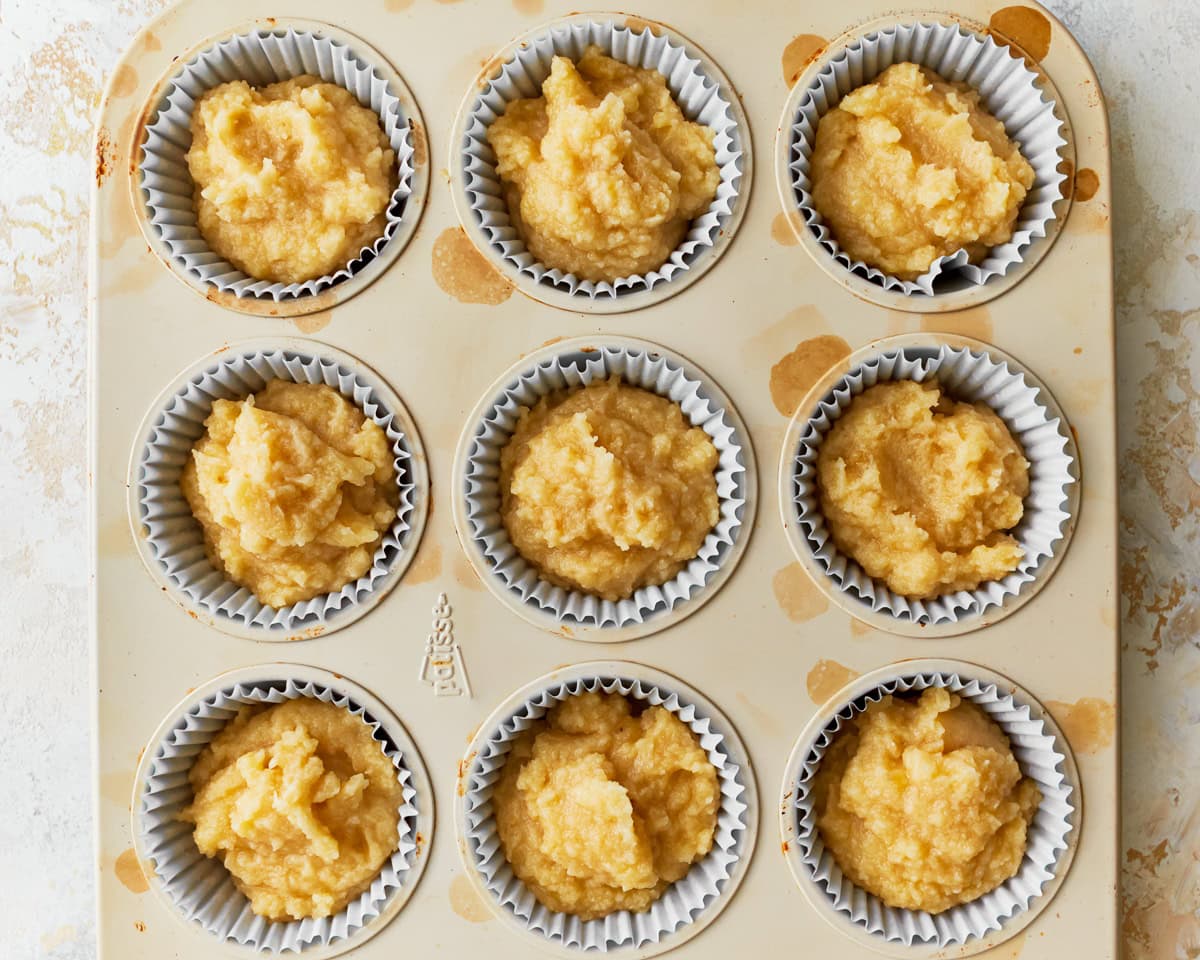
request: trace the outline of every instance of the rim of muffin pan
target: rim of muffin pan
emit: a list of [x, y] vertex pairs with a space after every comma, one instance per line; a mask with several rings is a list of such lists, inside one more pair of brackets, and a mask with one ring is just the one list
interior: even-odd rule
[[[808, 391], [791, 419], [782, 444], [777, 479], [780, 516], [792, 552], [816, 587], [835, 605], [855, 619], [885, 633], [916, 638], [942, 639], [968, 634], [1004, 620], [1035, 599], [1048, 586], [1067, 553], [1080, 518], [1083, 477], [1079, 448], [1068, 418], [1044, 382], [1025, 365], [993, 344], [953, 334], [917, 333], [887, 337], [867, 343], [830, 368]], [[1050, 554], [1039, 561], [1030, 580], [1021, 584], [1016, 593], [1007, 595], [1001, 604], [957, 613], [956, 618], [936, 622], [871, 607], [870, 602], [833, 577], [817, 557], [805, 522], [798, 516], [795, 501], [797, 455], [803, 438], [822, 402], [847, 375], [881, 354], [903, 351], [910, 357], [930, 356], [943, 347], [970, 351], [1007, 366], [1010, 372], [1021, 375], [1030, 388], [1034, 388], [1049, 420], [1059, 420], [1065, 455], [1070, 458], [1070, 482], [1065, 488], [1062, 510], [1067, 514]], [[846, 558], [855, 567], [859, 566], [850, 556]]]
[[[193, 619], [229, 635], [262, 642], [294, 642], [326, 636], [353, 623], [374, 609], [402, 579], [419, 546], [429, 514], [431, 489], [426, 455], [416, 424], [398, 394], [380, 374], [354, 356], [314, 339], [260, 338], [236, 342], [190, 363], [162, 389], [148, 408], [134, 436], [127, 471], [127, 513], [133, 540], [143, 564], [155, 585]], [[401, 496], [399, 510], [377, 551], [370, 571], [338, 590], [277, 610], [259, 602], [248, 589], [225, 579], [229, 593], [214, 608], [204, 597], [194, 597], [180, 577], [189, 567], [173, 572], [165, 565], [171, 551], [161, 552], [144, 514], [143, 462], [170, 411], [200, 380], [235, 358], [277, 356], [295, 362], [321, 361], [326, 382], [374, 422], [387, 421], [390, 448], [399, 466], [395, 481]], [[352, 375], [354, 388], [365, 391], [365, 403], [377, 408], [374, 415], [327, 380], [336, 373], [339, 380]], [[196, 524], [184, 500], [181, 511], [163, 513], [161, 525]], [[324, 602], [324, 609], [291, 610]], [[349, 589], [354, 595], [337, 597]], [[189, 400], [182, 409], [196, 406]]]
[[[666, 629], [689, 617], [719, 593], [738, 565], [753, 534], [758, 497], [757, 467], [750, 433], [729, 397], [705, 371], [677, 352], [654, 342], [625, 336], [600, 334], [558, 341], [524, 355], [496, 378], [467, 416], [456, 449], [452, 473], [454, 522], [460, 545], [479, 580], [504, 606], [537, 628], [573, 640], [614, 643], [642, 638]], [[630, 599], [614, 604], [584, 592], [556, 587], [537, 576], [536, 568], [519, 556], [500, 520], [498, 489], [494, 508], [477, 506], [484, 498], [478, 496], [480, 481], [498, 484], [499, 465], [482, 456], [478, 441], [493, 424], [512, 417], [519, 407], [511, 395], [538, 372], [563, 363], [578, 370], [604, 350], [646, 360], [647, 366], [662, 362], [664, 371], [678, 371], [678, 378], [696, 386], [689, 398], [703, 423], [696, 423], [684, 412], [684, 422], [724, 432], [728, 453], [717, 467], [719, 517], [696, 557], [671, 579], [659, 587], [641, 587]], [[703, 582], [662, 599], [646, 597], [647, 591], [674, 592], [678, 582], [692, 575], [688, 567], [701, 561], [705, 566]], [[592, 603], [602, 604], [596, 617], [580, 613]], [[536, 577], [536, 585], [522, 595], [529, 571]], [[729, 473], [730, 490], [721, 493], [721, 473]], [[722, 441], [706, 430], [721, 455]], [[641, 387], [667, 399], [674, 399], [652, 388]], [[512, 433], [501, 426], [497, 433]]]
[[[1022, 250], [1019, 260], [1003, 273], [979, 284], [953, 274], [941, 277], [933, 295], [910, 294], [890, 289], [842, 264], [819, 239], [815, 229], [806, 222], [793, 183], [793, 123], [819, 73], [863, 38], [892, 28], [923, 23], [951, 26], [1000, 46], [1008, 46], [1036, 76], [1036, 82], [1061, 126], [1059, 132], [1065, 142], [1059, 149], [1058, 171], [1075, 169], [1076, 153], [1073, 129], [1062, 96], [1044, 67], [1010, 38], [993, 39], [994, 31], [982, 23], [943, 11], [914, 9], [874, 18], [849, 28], [826, 44], [797, 77], [784, 104], [775, 139], [774, 162], [777, 192], [781, 209], [799, 243], [821, 270], [840, 286], [859, 299], [881, 307], [912, 313], [948, 313], [983, 304], [1002, 296], [1031, 274], [1053, 247], [1067, 219], [1073, 199], [1068, 188], [1054, 204], [1054, 215], [1045, 226], [1045, 236], [1033, 238]], [[1072, 179], [1068, 174], [1061, 187], [1067, 188]], [[862, 84], [870, 83], [875, 77], [867, 77]]]
[[[753, 182], [753, 148], [750, 128], [735, 87], [714, 59], [690, 39], [670, 26], [648, 18], [617, 12], [584, 12], [552, 19], [519, 34], [491, 56], [470, 86], [458, 110], [450, 138], [449, 168], [452, 197], [460, 225], [479, 253], [519, 291], [534, 300], [571, 312], [591, 314], [617, 314], [656, 305], [688, 288], [708, 272], [726, 252], [746, 214]], [[555, 269], [537, 277], [530, 271], [547, 269], [531, 257], [529, 263], [519, 266], [502, 247], [516, 243], [516, 255], [526, 252], [524, 244], [507, 226], [502, 239], [494, 239], [482, 222], [471, 193], [484, 193], [470, 189], [470, 158], [467, 151], [474, 112], [503, 70], [519, 52], [549, 38], [553, 30], [588, 23], [608, 23], [637, 35], [647, 30], [654, 38], [662, 38], [697, 63], [702, 77], [725, 103], [738, 157], [732, 161], [730, 182], [735, 182], [729, 212], [720, 211], [715, 200], [705, 215], [716, 213], [718, 222], [707, 230], [707, 239], [684, 255], [685, 268], [676, 270], [672, 275], [647, 282], [644, 274], [616, 281], [620, 289], [608, 292], [573, 289], [579, 282]], [[692, 244], [690, 240], [676, 249], [675, 253]]]
[[[132, 139], [130, 163], [130, 200], [141, 232], [152, 253], [172, 275], [206, 300], [238, 313], [267, 317], [291, 318], [326, 311], [349, 300], [382, 276], [407, 248], [416, 231], [427, 202], [430, 178], [428, 131], [417, 102], [401, 74], [377, 48], [348, 31], [319, 20], [290, 17], [252, 19], [213, 34], [179, 54], [156, 84], [146, 101]], [[267, 295], [237, 295], [201, 278], [176, 257], [153, 221], [148, 195], [143, 185], [142, 165], [148, 128], [152, 126], [178, 81], [201, 54], [222, 43], [247, 34], [282, 35], [291, 30], [315, 35], [347, 48], [357, 63], [369, 68], [387, 84], [388, 92], [398, 100], [398, 113], [408, 121], [406, 141], [412, 152], [407, 179], [397, 165], [402, 182], [393, 193], [388, 209], [404, 205], [391, 236], [373, 244], [380, 249], [361, 253], [329, 277], [348, 271], [351, 275], [326, 284], [318, 292], [274, 297]], [[407, 197], [397, 195], [406, 182], [409, 190]]]
[[[1048, 710], [1027, 689], [991, 669], [967, 661], [947, 659], [909, 659], [876, 668], [847, 683], [815, 711], [795, 741], [782, 776], [778, 821], [783, 855], [792, 878], [813, 910], [842, 935], [877, 953], [902, 960], [974, 956], [998, 946], [1025, 931], [1051, 903], [1068, 875], [1081, 840], [1086, 802], [1079, 770], [1068, 740]], [[935, 915], [887, 907], [868, 893], [878, 910], [865, 919], [854, 919], [844, 905], [838, 906], [825, 884], [830, 878], [820, 864], [809, 863], [808, 854], [816, 827], [801, 829], [805, 814], [798, 801], [801, 782], [810, 780], [809, 767], [814, 771], [845, 720], [859, 715], [868, 703], [880, 700], [888, 684], [926, 675], [958, 678], [968, 689], [973, 684], [1014, 702], [1019, 716], [1011, 725], [1041, 727], [1041, 736], [1053, 739], [1053, 751], [1060, 756], [1052, 770], [1061, 776], [1064, 794], [1054, 802], [1064, 806], [1067, 825], [1063, 847], [1058, 849], [1050, 874], [1026, 906], [1018, 906], [983, 935], [966, 934], [948, 911]], [[949, 942], [917, 939], [909, 945], [877, 929], [887, 917], [900, 926], [897, 916], [928, 922], [943, 917], [942, 927], [955, 930]], [[1036, 735], [1006, 731], [1017, 755], [1030, 753]], [[973, 910], [974, 900], [951, 910]], [[1027, 765], [1018, 760], [1027, 776]]]
[[[505, 927], [531, 945], [561, 958], [577, 958], [586, 952], [611, 953], [642, 959], [670, 951], [702, 933], [721, 914], [737, 891], [754, 856], [758, 830], [759, 799], [751, 755], [727, 716], [706, 696], [673, 674], [634, 661], [594, 660], [561, 667], [528, 682], [504, 698], [478, 726], [459, 765], [454, 811], [455, 829], [465, 874], [476, 892]], [[481, 849], [472, 835], [479, 832], [472, 818], [484, 825], [490, 814], [490, 801], [474, 802], [479, 789], [491, 789], [472, 785], [479, 777], [493, 778], [503, 766], [486, 762], [498, 755], [488, 750], [494, 743], [509, 742], [533, 721], [546, 713], [538, 700], [562, 702], [591, 687], [617, 684], [638, 688], [645, 696], [627, 693], [621, 695], [652, 705], [656, 700], [690, 726], [710, 758], [715, 751], [732, 769], [726, 778], [718, 771], [722, 797], [713, 849], [693, 865], [689, 874], [718, 853], [717, 839], [724, 833], [730, 842], [724, 875], [701, 907], [682, 918], [673, 917], [673, 927], [640, 944], [626, 942], [635, 935], [627, 924], [606, 922], [629, 913], [623, 910], [586, 924], [600, 924], [626, 939], [618, 945], [603, 937], [584, 946], [564, 942], [569, 915], [549, 913], [559, 919], [548, 933], [516, 913], [514, 897], [527, 907], [532, 894], [514, 874], [504, 885], [504, 903], [490, 887], [482, 869], [496, 855], [490, 843], [482, 852], [488, 859], [480, 862]], [[519, 897], [512, 888], [519, 884]]]
[[[417, 887], [428, 863], [435, 822], [435, 807], [432, 784], [420, 752], [404, 724], [383, 701], [352, 679], [320, 667], [276, 661], [226, 671], [190, 690], [170, 708], [146, 743], [135, 772], [130, 808], [130, 829], [133, 849], [155, 899], [182, 929], [189, 930], [210, 946], [218, 945], [226, 953], [249, 957], [295, 951], [295, 947], [282, 951], [278, 942], [260, 943], [235, 938], [236, 928], [223, 934], [205, 929], [200, 918], [188, 919], [171, 895], [171, 884], [159, 875], [145, 836], [143, 803], [152, 779], [181, 772], [168, 763], [156, 772], [162, 747], [175, 734], [182, 733], [187, 743], [194, 743], [197, 735], [210, 741], [228, 721], [215, 727], [198, 717], [205, 704], [240, 687], [282, 691], [289, 683], [316, 694], [326, 692], [333, 699], [348, 699], [347, 710], [374, 728], [373, 736], [394, 765], [412, 796], [404, 804], [416, 810], [402, 816], [401, 840], [407, 837], [412, 850], [405, 855], [407, 866], [399, 873], [400, 883], [382, 897], [378, 914], [364, 924], [353, 923], [326, 942], [300, 944], [300, 954], [322, 960], [342, 955], [371, 939], [402, 911]], [[352, 909], [357, 900], [333, 917], [338, 918]], [[265, 921], [269, 933], [277, 921]], [[311, 930], [304, 926], [301, 936], [311, 935]], [[301, 691], [300, 697], [320, 698]]]

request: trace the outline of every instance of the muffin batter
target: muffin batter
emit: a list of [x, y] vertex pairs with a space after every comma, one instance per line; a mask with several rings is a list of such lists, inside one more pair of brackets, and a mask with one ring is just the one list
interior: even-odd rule
[[191, 122], [193, 141], [186, 158], [196, 187], [195, 202], [200, 231], [213, 251], [255, 279], [295, 284], [333, 273], [345, 266], [384, 232], [386, 210], [398, 179], [394, 154], [376, 113], [362, 106], [348, 90], [307, 75], [256, 89], [241, 81], [226, 82], [206, 92], [197, 103]]
[[512, 101], [488, 130], [487, 139], [495, 153], [510, 215], [531, 253], [542, 263], [587, 281], [610, 281], [659, 269], [681, 242], [689, 222], [708, 208], [715, 196], [719, 180], [711, 129], [685, 119], [660, 72], [632, 67], [604, 55], [595, 45], [588, 47], [577, 64], [564, 57], [555, 57], [539, 98]]
[[1016, 218], [1035, 177], [1033, 169], [1006, 134], [1002, 124], [981, 106], [979, 93], [962, 82], [948, 83], [932, 71], [909, 62], [888, 67], [875, 81], [855, 89], [820, 120], [811, 164], [814, 205], [833, 233], [843, 252], [897, 278], [910, 280], [927, 271], [934, 260], [965, 248], [973, 262], [981, 261], [988, 249], [1011, 240]]
[[623, 383], [616, 377], [575, 391], [553, 394], [523, 412], [500, 460], [501, 515], [513, 546], [549, 582], [614, 601], [631, 596], [638, 587], [665, 583], [696, 555], [719, 516], [715, 471], [719, 457], [713, 443], [704, 431], [685, 422], [680, 407], [668, 399]]
[[261, 603], [278, 608], [336, 590], [366, 574], [384, 534], [394, 520], [398, 501], [392, 456], [384, 430], [331, 387], [272, 380], [261, 391], [243, 401], [216, 400], [205, 423], [206, 433], [197, 441], [181, 478], [181, 489], [203, 532], [208, 560], [229, 579], [251, 590]]
[[188, 775], [195, 797], [179, 818], [195, 825], [194, 839], [202, 855], [220, 858], [258, 916], [282, 921], [333, 915], [368, 888], [398, 844], [402, 790], [393, 764], [362, 720], [336, 705], [300, 697], [272, 706], [247, 706], [201, 751]]
[[872, 705], [839, 735], [822, 760], [814, 784], [814, 803], [822, 840], [848, 878], [892, 907], [936, 913], [978, 898], [1015, 875], [1025, 854], [1027, 829], [1042, 798], [1035, 783], [1022, 775], [1005, 733], [976, 706], [940, 688], [928, 688], [914, 702], [889, 696]]
[[1023, 517], [1023, 500], [1029, 490], [1029, 467], [1020, 445], [997, 414], [985, 405], [962, 403], [943, 396], [937, 384], [900, 381], [877, 384], [860, 394], [831, 428], [818, 453], [817, 472], [821, 509], [838, 550], [855, 560], [870, 577], [883, 580], [894, 593], [914, 598], [929, 598], [957, 590], [972, 590], [985, 581], [1000, 579], [1017, 568], [1025, 552], [1010, 533]]
[[716, 771], [690, 730], [678, 717], [662, 707], [651, 707], [634, 717], [630, 702], [622, 696], [586, 692], [562, 702], [516, 740], [496, 787], [493, 801], [498, 832], [507, 860], [545, 907], [590, 921], [618, 910], [645, 911], [712, 846], [720, 800]]

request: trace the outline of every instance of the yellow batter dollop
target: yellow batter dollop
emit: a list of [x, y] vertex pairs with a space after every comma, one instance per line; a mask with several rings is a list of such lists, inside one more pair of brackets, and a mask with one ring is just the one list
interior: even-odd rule
[[937, 913], [978, 898], [1015, 875], [1025, 854], [1027, 830], [1042, 797], [1035, 783], [1022, 775], [1004, 732], [977, 706], [940, 688], [929, 688], [914, 702], [889, 696], [872, 705], [839, 735], [822, 760], [814, 784], [814, 803], [822, 840], [850, 881], [896, 908]]
[[368, 888], [399, 843], [399, 810], [404, 796], [393, 764], [362, 720], [337, 706], [305, 697], [266, 707], [247, 706], [201, 751], [188, 775], [195, 797], [179, 818], [195, 825], [194, 840], [202, 855], [221, 859], [255, 914], [273, 920], [295, 920], [333, 915]]
[[695, 556], [720, 515], [715, 475], [719, 454], [706, 432], [685, 422], [680, 406], [668, 399], [613, 379], [542, 398], [532, 409], [523, 410], [512, 438], [500, 454], [501, 515], [513, 546], [547, 581], [614, 601], [631, 596], [638, 587], [665, 583]]
[[495, 789], [493, 803], [499, 837], [514, 872], [547, 908], [591, 920], [619, 910], [644, 911], [712, 848], [720, 799], [716, 771], [687, 725], [663, 707], [650, 707], [636, 717], [624, 696], [586, 692], [562, 702], [516, 740]]
[[296, 284], [338, 271], [383, 234], [386, 210], [398, 179], [395, 157], [376, 113], [362, 106], [348, 90], [307, 75], [255, 89], [243, 81], [226, 82], [206, 92], [197, 103], [191, 122], [193, 141], [186, 158], [196, 187], [195, 201], [200, 231], [212, 250], [255, 279]]
[[685, 118], [660, 73], [629, 66], [605, 55], [594, 45], [588, 47], [577, 64], [564, 57], [555, 57], [539, 98], [510, 101], [503, 116], [491, 123], [486, 138], [494, 151], [511, 217], [531, 253], [542, 263], [585, 280], [609, 282], [658, 269], [682, 241], [689, 223], [713, 202], [719, 182], [711, 129]]
[[216, 400], [181, 478], [181, 489], [204, 534], [207, 557], [227, 578], [251, 590], [261, 603], [278, 608], [336, 590], [366, 574], [384, 534], [395, 518], [398, 496], [394, 481], [393, 459], [384, 430], [329, 386], [273, 380], [245, 401]]
[[870, 577], [883, 580], [894, 593], [914, 598], [930, 598], [951, 591], [976, 589], [981, 582], [1000, 579], [1017, 568], [1025, 553], [1011, 533], [1023, 517], [1023, 500], [1029, 489], [1029, 467], [1020, 445], [997, 414], [984, 404], [966, 404], [943, 396], [938, 384], [900, 381], [875, 385], [856, 397], [828, 433], [818, 452], [817, 474], [822, 512], [838, 550], [855, 560]]
[[965, 248], [974, 263], [990, 249], [1011, 239], [1017, 215], [1035, 178], [1034, 170], [1006, 134], [1002, 123], [982, 108], [979, 94], [964, 82], [946, 82], [932, 71], [910, 62], [891, 65], [872, 82], [854, 90], [820, 120], [811, 164], [814, 204], [845, 253], [890, 275], [910, 280], [927, 271], [934, 260]]

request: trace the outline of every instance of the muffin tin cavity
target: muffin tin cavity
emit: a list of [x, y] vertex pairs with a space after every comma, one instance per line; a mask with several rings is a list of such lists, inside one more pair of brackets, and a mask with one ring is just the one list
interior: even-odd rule
[[[460, 439], [454, 468], [455, 522], [464, 550], [483, 583], [506, 605], [537, 626], [584, 640], [615, 642], [648, 635], [680, 621], [708, 601], [736, 566], [752, 529], [756, 500], [756, 472], [747, 429], [723, 392], [703, 372], [677, 354], [647, 341], [605, 336], [564, 341], [530, 354], [503, 374], [472, 412]], [[614, 602], [545, 582], [513, 547], [500, 515], [500, 453], [511, 437], [521, 411], [556, 390], [583, 387], [616, 375], [623, 381], [672, 400], [681, 406], [685, 421], [707, 432], [719, 455], [716, 477], [720, 516], [694, 559], [664, 585], [639, 588], [631, 598]]]
[[[619, 15], [578, 14], [550, 22], [515, 39], [488, 62], [496, 65], [467, 93], [452, 136], [451, 179], [459, 219], [478, 249], [518, 287], [534, 299], [575, 311], [617, 313], [651, 305], [682, 290], [708, 270], [727, 248], [748, 204], [752, 172], [751, 142], [744, 113], [728, 79], [710, 58], [670, 27]], [[512, 221], [487, 135], [488, 128], [512, 100], [539, 96], [555, 55], [577, 60], [591, 43], [616, 60], [661, 73], [686, 118], [711, 128], [721, 182], [708, 210], [692, 221], [683, 241], [662, 266], [646, 274], [625, 277], [615, 282], [583, 280], [538, 262], [527, 249]]]
[[[129, 509], [134, 538], [149, 572], [187, 612], [227, 633], [258, 640], [295, 640], [315, 637], [343, 627], [372, 609], [401, 577], [420, 540], [428, 510], [429, 489], [424, 454], [415, 426], [397, 395], [375, 373], [347, 354], [311, 341], [265, 340], [244, 342], [194, 364], [160, 395], [145, 419], [132, 452], [129, 480]], [[385, 431], [392, 454], [398, 497], [397, 515], [376, 549], [370, 571], [341, 589], [278, 609], [264, 605], [247, 589], [229, 581], [211, 565], [205, 553], [202, 533], [180, 488], [180, 476], [216, 399], [243, 399], [276, 378], [299, 383], [326, 384], [339, 392]]]

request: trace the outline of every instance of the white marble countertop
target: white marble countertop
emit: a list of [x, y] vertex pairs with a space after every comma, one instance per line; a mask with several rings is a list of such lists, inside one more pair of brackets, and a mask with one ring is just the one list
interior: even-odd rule
[[[86, 435], [86, 252], [88, 187], [93, 171], [91, 128], [105, 76], [134, 32], [165, 5], [165, 0], [0, 0], [0, 505], [0, 609], [7, 613], [6, 667], [0, 675], [0, 811], [0, 886], [6, 959], [94, 957], [90, 759], [90, 677], [87, 622]], [[1200, 193], [1197, 188], [1194, 128], [1200, 121], [1194, 75], [1200, 63], [1200, 6], [1189, 0], [1045, 0], [1088, 50], [1103, 84], [1112, 122], [1122, 505], [1123, 681], [1120, 720], [1124, 745], [1123, 927], [1127, 960], [1183, 960], [1200, 956], [1200, 536]]]

